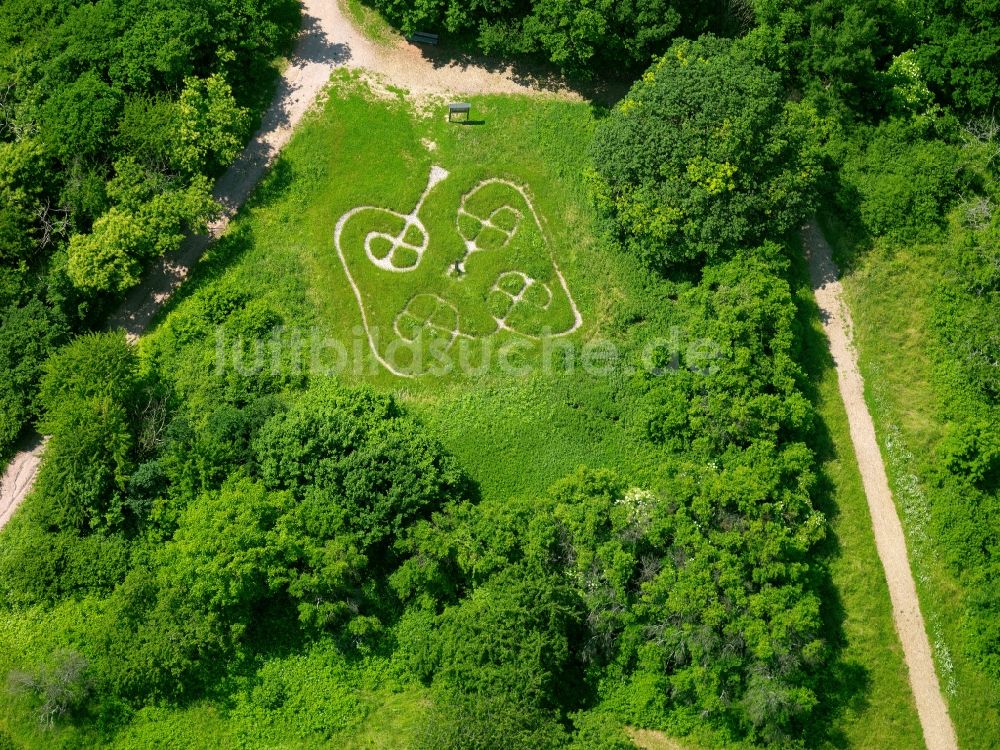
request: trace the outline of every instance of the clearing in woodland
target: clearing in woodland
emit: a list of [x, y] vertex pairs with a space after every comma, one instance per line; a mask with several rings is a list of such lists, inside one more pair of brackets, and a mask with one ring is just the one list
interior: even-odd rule
[[[677, 326], [675, 346], [686, 347], [683, 321], [669, 300], [682, 286], [652, 289], [639, 263], [601, 244], [583, 178], [594, 115], [583, 103], [488, 96], [473, 101], [485, 124], [465, 127], [445, 123], [443, 102], [426, 102], [417, 110], [404, 99], [378, 98], [351, 77], [336, 80], [323, 111], [308, 118], [230, 231], [210, 252], [140, 344], [145, 360], [170, 373], [180, 393], [195, 394], [264, 371], [293, 388], [305, 378], [332, 376], [394, 392], [466, 468], [486, 499], [536, 494], [580, 465], [614, 468], [636, 484], [656, 487], [658, 458], [638, 433], [636, 407], [628, 398], [635, 368], [655, 332]], [[831, 576], [827, 638], [837, 653], [812, 746], [911, 748], [921, 739], [857, 472], [824, 342], [810, 334], [807, 350], [828, 442], [817, 447], [825, 480], [821, 507], [832, 520], [832, 540], [820, 550]], [[380, 659], [372, 657], [363, 698], [366, 708], [342, 730], [340, 747], [407, 746], [419, 728], [426, 694], [387, 677]], [[401, 378], [378, 361], [369, 336], [375, 324], [401, 341], [419, 329], [476, 345], [476, 367]], [[240, 706], [250, 699], [237, 689], [228, 714], [205, 704], [138, 715], [120, 746], [140, 746], [141, 739], [199, 724], [208, 738], [247, 736], [252, 731]], [[528, 297], [530, 279], [552, 292], [552, 316], [537, 320], [538, 329], [517, 332], [510, 313], [490, 306], [502, 289], [510, 309]], [[795, 288], [804, 316], [818, 326], [805, 273]], [[325, 694], [355, 694], [334, 675], [314, 687]], [[600, 340], [618, 352], [613, 362], [584, 348]], [[289, 657], [274, 655], [259, 673], [281, 671]], [[486, 341], [505, 355], [483, 359]], [[583, 367], [584, 352], [602, 367]]]

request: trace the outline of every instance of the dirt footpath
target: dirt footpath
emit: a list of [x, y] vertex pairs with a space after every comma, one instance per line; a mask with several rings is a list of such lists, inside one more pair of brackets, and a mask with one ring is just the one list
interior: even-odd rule
[[4, 527], [32, 486], [38, 469], [45, 441], [39, 434], [33, 433], [24, 439], [0, 478], [0, 530]]
[[816, 224], [812, 222], [803, 228], [802, 236], [809, 263], [811, 282], [836, 369], [839, 388], [848, 416], [850, 431], [868, 502], [877, 549], [887, 579], [896, 630], [901, 642], [925, 742], [929, 750], [956, 750], [957, 738], [941, 692], [907, 554], [906, 542], [888, 482], [872, 419], [864, 399], [864, 383], [858, 367], [850, 312], [842, 298], [842, 289], [829, 245]]
[[427, 57], [423, 51], [399, 38], [392, 44], [379, 45], [366, 38], [344, 15], [338, 0], [303, 0], [303, 27], [290, 63], [280, 81], [273, 102], [262, 119], [261, 129], [217, 184], [213, 195], [223, 207], [223, 216], [210, 227], [209, 234], [190, 238], [178, 252], [162, 257], [108, 323], [109, 328], [123, 328], [131, 339], [137, 338], [184, 278], [210, 242], [221, 235], [292, 135], [294, 129], [319, 96], [336, 67], [356, 69], [376, 84], [390, 84], [417, 97], [499, 93], [548, 95], [574, 99], [582, 98], [555, 79], [541, 79], [518, 73], [509, 67], [489, 68], [473, 63]]

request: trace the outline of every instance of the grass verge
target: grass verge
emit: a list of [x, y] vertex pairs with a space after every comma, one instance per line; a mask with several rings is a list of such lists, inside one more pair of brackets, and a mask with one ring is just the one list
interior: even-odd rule
[[382, 16], [378, 11], [366, 5], [360, 0], [337, 0], [345, 11], [352, 24], [358, 28], [369, 40], [377, 44], [388, 46], [394, 44], [399, 40], [400, 36]]
[[936, 245], [897, 247], [886, 244], [864, 246], [831, 216], [821, 222], [841, 268], [846, 299], [852, 311], [860, 369], [865, 380], [866, 400], [871, 411], [890, 483], [907, 539], [910, 560], [940, 680], [961, 747], [983, 749], [1000, 747], [1000, 706], [994, 693], [995, 687], [965, 655], [963, 638], [953, 613], [963, 608], [961, 587], [940, 558], [928, 529], [930, 510], [923, 473], [943, 433], [933, 376], [929, 322], [931, 295], [943, 266]]
[[869, 748], [913, 748], [922, 746], [922, 737], [900, 643], [894, 627], [888, 589], [875, 545], [870, 516], [834, 366], [811, 289], [804, 256], [799, 255], [793, 267], [792, 281], [800, 316], [802, 347], [801, 359], [808, 384], [806, 388], [817, 410], [818, 422], [812, 446], [816, 452], [820, 470], [820, 507], [829, 519], [829, 532], [823, 551], [829, 581], [824, 594], [828, 642], [837, 650], [837, 658], [824, 690], [839, 697], [830, 704], [840, 706], [838, 714], [826, 717], [829, 730], [817, 744], [823, 746]]

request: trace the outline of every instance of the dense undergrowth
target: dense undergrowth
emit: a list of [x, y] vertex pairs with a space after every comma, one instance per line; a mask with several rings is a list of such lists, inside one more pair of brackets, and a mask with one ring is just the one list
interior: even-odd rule
[[178, 245], [187, 231], [201, 227], [214, 211], [210, 181], [236, 156], [271, 95], [275, 59], [289, 49], [300, 18], [297, 4], [283, 0], [253, 3], [211, 2], [37, 2], [27, 0], [5, 3], [0, 10], [0, 367], [0, 455], [7, 457], [23, 427], [39, 414], [36, 390], [44, 359], [71, 335], [99, 324], [123, 291], [135, 284], [150, 259]]

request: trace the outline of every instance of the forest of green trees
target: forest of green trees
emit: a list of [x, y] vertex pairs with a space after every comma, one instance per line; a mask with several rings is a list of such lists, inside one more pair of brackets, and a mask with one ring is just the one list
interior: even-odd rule
[[39, 416], [37, 388], [44, 358], [74, 333], [99, 324], [121, 292], [134, 285], [151, 258], [179, 245], [186, 231], [202, 226], [214, 212], [210, 181], [235, 157], [252, 128], [254, 116], [269, 100], [273, 59], [288, 48], [298, 24], [298, 5], [284, 0], [257, 2], [46, 2], [14, 0], [0, 7], [0, 318], [3, 322], [0, 342], [0, 455], [8, 456], [22, 427]]
[[49, 611], [54, 642], [70, 642], [9, 679], [50, 722], [77, 723], [112, 732], [140, 709], [219, 697], [233, 674], [275, 644], [329, 643], [342, 652], [388, 655], [397, 673], [426, 687], [433, 700], [420, 748], [626, 750], [623, 722], [683, 734], [707, 725], [724, 741], [794, 747], [817, 745], [834, 657], [823, 616], [827, 572], [816, 556], [828, 528], [817, 499], [816, 417], [802, 365], [803, 314], [792, 292], [798, 226], [818, 209], [836, 211], [859, 236], [946, 243], [951, 265], [933, 300], [934, 361], [949, 435], [939, 455], [928, 456], [933, 536], [962, 588], [963, 649], [1000, 692], [1000, 290], [1000, 124], [1000, 2], [755, 0], [719, 4], [670, 0], [373, 0], [372, 5], [401, 29], [450, 32], [466, 51], [549, 64], [578, 79], [630, 75], [630, 93], [597, 122], [583, 175], [607, 252], [639, 259], [650, 298], [621, 313], [641, 321], [644, 338], [668, 335], [658, 304], [667, 296], [690, 333], [719, 344], [711, 378], [677, 353], [669, 378], [640, 374], [617, 384], [616, 407], [657, 460], [657, 492], [637, 488], [615, 471], [582, 467], [539, 496], [484, 499], [467, 469], [436, 440], [402, 400], [374, 386], [347, 385], [289, 370], [218, 376], [209, 368], [213, 325], [239, 327], [246, 298], [208, 294], [185, 336], [196, 343], [185, 366], [169, 351], [142, 361], [121, 332], [100, 332], [103, 320], [149, 264], [215, 215], [210, 183], [238, 154], [270, 96], [275, 58], [288, 51], [300, 18], [290, 0], [6, 0], [0, 9], [0, 451], [5, 459], [29, 428], [50, 436], [35, 491], [0, 537], [0, 609]]

